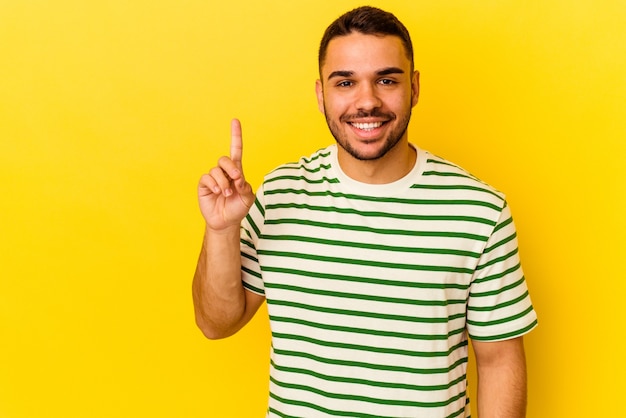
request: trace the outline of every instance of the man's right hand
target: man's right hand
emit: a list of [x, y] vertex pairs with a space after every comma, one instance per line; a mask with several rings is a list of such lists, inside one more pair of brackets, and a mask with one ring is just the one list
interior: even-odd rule
[[211, 169], [208, 174], [204, 174], [201, 178], [198, 187], [198, 197], [200, 209], [209, 229], [215, 231], [221, 231], [235, 226], [238, 228], [242, 220], [247, 214], [254, 201], [254, 194], [250, 185], [245, 179], [242, 167], [242, 133], [240, 121], [234, 118], [231, 123], [231, 142], [230, 157], [223, 156], [218, 161], [217, 166]]

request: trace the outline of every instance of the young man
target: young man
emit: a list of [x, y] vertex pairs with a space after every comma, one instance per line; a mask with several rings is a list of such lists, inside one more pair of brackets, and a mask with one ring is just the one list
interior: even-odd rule
[[192, 286], [197, 324], [208, 338], [222, 338], [234, 334], [250, 320], [263, 301], [267, 300], [272, 336], [272, 346], [268, 416], [287, 417], [340, 416], [363, 417], [469, 417], [466, 375], [469, 336], [473, 341], [478, 369], [478, 405], [480, 418], [525, 416], [526, 372], [522, 336], [537, 325], [519, 261], [514, 223], [503, 195], [456, 166], [408, 143], [407, 125], [419, 94], [419, 75], [413, 68], [413, 52], [408, 31], [394, 16], [377, 8], [363, 7], [346, 13], [328, 27], [320, 45], [317, 100], [337, 144], [271, 172], [255, 195], [244, 177], [242, 166], [242, 138], [240, 122], [233, 120], [231, 153], [201, 179], [198, 191], [201, 211], [206, 221], [206, 235]]

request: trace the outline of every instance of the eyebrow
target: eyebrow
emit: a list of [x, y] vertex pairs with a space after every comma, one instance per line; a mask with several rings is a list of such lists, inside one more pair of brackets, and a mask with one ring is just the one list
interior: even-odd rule
[[[388, 67], [380, 70], [376, 72], [376, 75], [383, 76], [393, 74], [404, 74], [404, 70], [400, 68], [396, 67]], [[336, 77], [350, 77], [354, 76], [354, 72], [346, 70], [337, 70], [339, 71], [334, 71], [330, 73], [327, 79], [329, 80]]]
[[329, 80], [336, 77], [350, 77], [354, 75], [354, 72], [352, 71], [338, 70], [339, 71], [334, 71], [329, 74], [328, 79]]
[[402, 68], [394, 67], [388, 67], [377, 72], [377, 75], [384, 76], [384, 75], [397, 74], [404, 74], [404, 70], [400, 69]]

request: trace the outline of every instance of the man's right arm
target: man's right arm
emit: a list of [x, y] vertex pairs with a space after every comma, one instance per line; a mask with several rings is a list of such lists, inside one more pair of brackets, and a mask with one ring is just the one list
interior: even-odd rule
[[244, 326], [253, 316], [264, 300], [264, 297], [245, 290], [241, 281], [240, 224], [255, 200], [250, 184], [245, 181], [242, 168], [242, 140], [240, 121], [233, 120], [231, 127], [231, 156], [220, 158], [217, 165], [201, 178], [198, 187], [198, 198], [201, 211], [206, 223], [205, 237], [194, 277], [192, 289], [196, 322], [207, 338], [214, 339], [222, 338], [232, 335]]
[[206, 337], [210, 339], [224, 338], [234, 334], [246, 324], [254, 315], [264, 300], [264, 297], [251, 292], [244, 289], [241, 279], [241, 260], [239, 242], [239, 227], [234, 230], [214, 232], [207, 229], [204, 239], [193, 282], [193, 295], [196, 323]]

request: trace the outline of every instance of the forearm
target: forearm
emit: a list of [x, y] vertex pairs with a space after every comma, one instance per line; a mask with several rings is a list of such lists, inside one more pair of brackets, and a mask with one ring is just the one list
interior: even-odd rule
[[[522, 339], [505, 342], [487, 343], [480, 343], [479, 354], [477, 351], [478, 393], [478, 418], [524, 418], [526, 414], [527, 394], [527, 378], [525, 358]], [[488, 358], [484, 353], [484, 345], [497, 344], [508, 346], [506, 350], [494, 351]], [[474, 344], [475, 351], [478, 344]]]
[[233, 334], [240, 328], [239, 324], [245, 312], [245, 292], [241, 280], [241, 260], [239, 242], [239, 227], [233, 227], [223, 231], [212, 231], [207, 228], [193, 281], [193, 295], [196, 323], [207, 337], [213, 339], [226, 337]]

